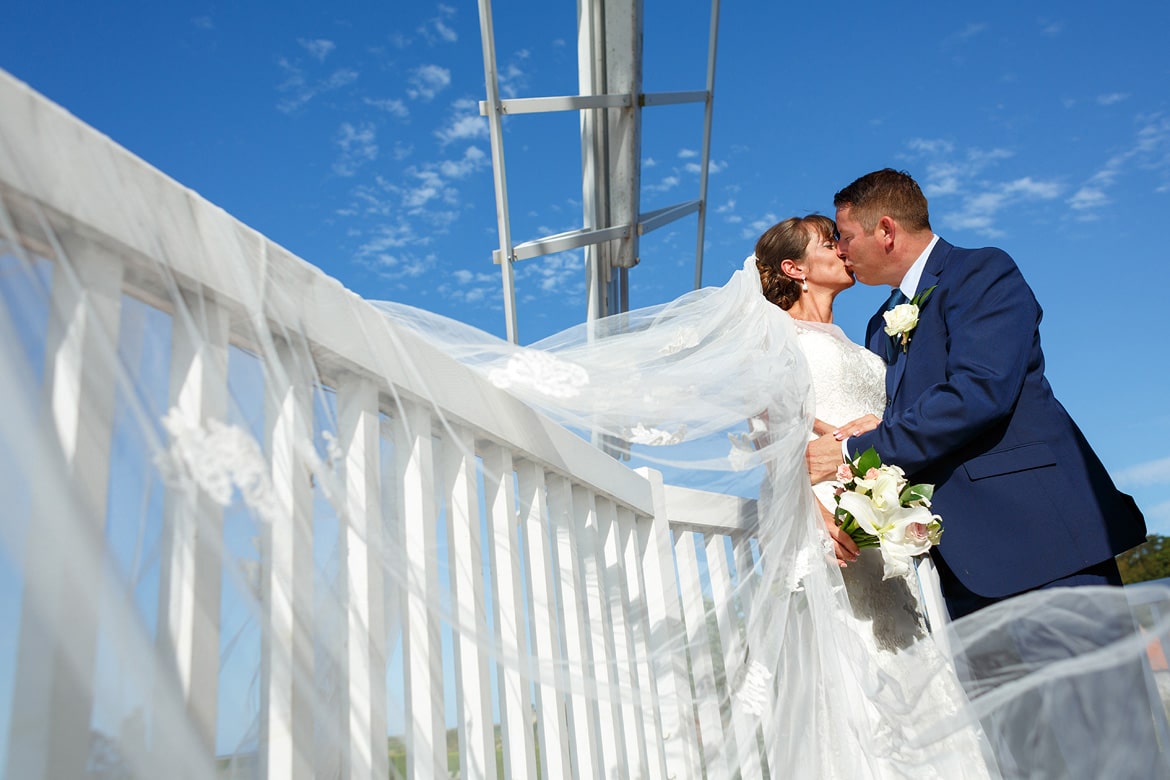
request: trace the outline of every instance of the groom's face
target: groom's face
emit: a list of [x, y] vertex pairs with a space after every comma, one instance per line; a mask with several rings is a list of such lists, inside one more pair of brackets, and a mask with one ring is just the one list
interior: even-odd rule
[[884, 248], [877, 235], [877, 229], [868, 232], [852, 215], [850, 207], [842, 207], [836, 211], [836, 221], [839, 234], [838, 251], [845, 259], [846, 265], [854, 274], [857, 280], [868, 285], [878, 285], [886, 283], [884, 277], [888, 270]]

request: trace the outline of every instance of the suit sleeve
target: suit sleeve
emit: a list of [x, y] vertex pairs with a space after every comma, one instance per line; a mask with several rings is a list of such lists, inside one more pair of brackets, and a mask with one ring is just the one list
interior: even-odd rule
[[[886, 463], [895, 463], [911, 474], [960, 449], [1012, 414], [1030, 369], [1042, 370], [1038, 338], [1041, 309], [1012, 259], [999, 249], [988, 249], [969, 253], [958, 262], [948, 265], [932, 298], [925, 303], [921, 328], [930, 316], [932, 325], [946, 341], [944, 370], [935, 372], [937, 379], [908, 404], [896, 404], [877, 429], [849, 441], [853, 456], [873, 446]], [[933, 367], [917, 365], [906, 370], [933, 371]], [[919, 361], [931, 355], [917, 355]]]

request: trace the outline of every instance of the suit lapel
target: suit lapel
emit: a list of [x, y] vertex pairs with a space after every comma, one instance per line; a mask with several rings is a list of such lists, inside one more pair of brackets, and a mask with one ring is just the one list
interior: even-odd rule
[[[940, 238], [930, 256], [919, 282], [915, 297], [922, 292], [937, 285], [945, 259], [952, 246]], [[913, 333], [907, 352], [902, 352], [900, 348], [895, 352], [894, 362], [887, 368], [886, 379], [887, 399], [894, 399], [904, 377], [913, 347]], [[920, 312], [920, 321], [932, 309], [930, 297], [922, 306]], [[880, 331], [882, 336], [885, 336], [884, 331]], [[871, 350], [873, 341], [871, 338]]]

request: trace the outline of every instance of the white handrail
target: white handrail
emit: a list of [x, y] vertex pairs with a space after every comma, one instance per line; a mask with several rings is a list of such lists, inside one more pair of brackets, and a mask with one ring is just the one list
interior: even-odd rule
[[[690, 776], [731, 771], [714, 740], [727, 681], [714, 681], [712, 660], [728, 665], [733, 614], [717, 615], [723, 638], [709, 635], [696, 566], [682, 566], [687, 613], [677, 588], [670, 527], [693, 545], [699, 530], [711, 555], [725, 549], [725, 535], [740, 549], [755, 530], [751, 502], [663, 488], [659, 474], [632, 471], [402, 329], [326, 276], [0, 72], [0, 213], [12, 218], [3, 237], [37, 247], [66, 279], [52, 284], [64, 330], [49, 329], [46, 392], [65, 454], [72, 454], [95, 521], [105, 520], [112, 410], [114, 382], [100, 374], [97, 345], [65, 336], [96, 322], [106, 337], [117, 338], [119, 305], [129, 296], [149, 302], [174, 318], [169, 403], [198, 422], [226, 416], [229, 343], [253, 347], [267, 368], [264, 437], [276, 509], [260, 540], [258, 620], [261, 624], [257, 769], [264, 778], [310, 777], [342, 770], [346, 777], [385, 777], [393, 770], [387, 753], [389, 660], [388, 623], [401, 623], [406, 771], [411, 778], [447, 776], [449, 724], [457, 724], [460, 765], [495, 777], [492, 664], [497, 675], [503, 760], [509, 777]], [[159, 644], [174, 673], [205, 766], [214, 766], [220, 662], [220, 582], [226, 567], [222, 507], [209, 500], [183, 503], [169, 493], [160, 523]], [[78, 775], [85, 768], [96, 679], [54, 667], [54, 656], [31, 647], [20, 657], [14, 706], [29, 712], [8, 740], [7, 775], [32, 778]], [[312, 438], [315, 397], [325, 386], [336, 388], [340, 481], [338, 528], [331, 541], [315, 538], [311, 455], [296, 444]], [[699, 639], [704, 754], [695, 728], [692, 672], [662, 643], [684, 635], [684, 622]], [[320, 615], [313, 570], [322, 543], [336, 544], [338, 594], [333, 615]], [[450, 561], [450, 614], [435, 609], [444, 591], [434, 535], [442, 524]], [[340, 678], [338, 699], [322, 710], [311, 689], [325, 664]], [[714, 566], [722, 588], [750, 573], [749, 558]], [[70, 567], [33, 528], [36, 565]], [[325, 718], [337, 733], [338, 753], [315, 753], [312, 746]], [[93, 608], [70, 641], [95, 643], [99, 609]], [[443, 670], [442, 633], [453, 628], [454, 672]], [[77, 684], [70, 697], [49, 695], [65, 673]], [[314, 638], [321, 619], [341, 632], [326, 641]], [[74, 593], [61, 609], [93, 604], [87, 593]], [[40, 634], [22, 625], [20, 642], [40, 641]], [[25, 594], [28, 615], [41, 608], [34, 594]], [[457, 706], [449, 712], [443, 694], [453, 688]], [[389, 463], [381, 451], [388, 436], [394, 447]], [[716, 516], [689, 513], [701, 504]]]

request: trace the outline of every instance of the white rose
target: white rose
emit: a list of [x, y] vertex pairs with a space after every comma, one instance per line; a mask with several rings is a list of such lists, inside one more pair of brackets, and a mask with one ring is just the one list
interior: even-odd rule
[[908, 333], [914, 329], [918, 323], [919, 308], [914, 304], [910, 303], [903, 303], [884, 313], [883, 317], [886, 323], [884, 330], [887, 335], [894, 336]]

